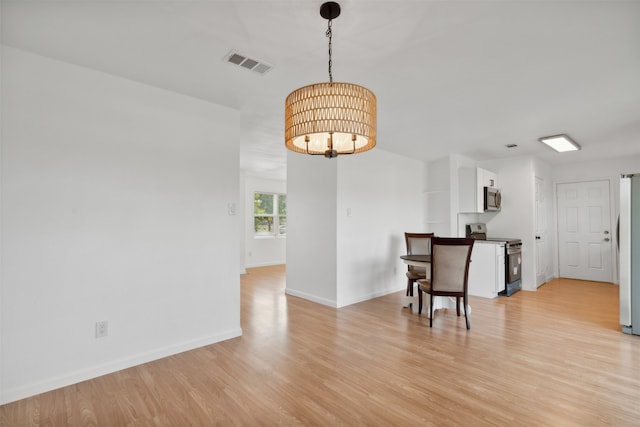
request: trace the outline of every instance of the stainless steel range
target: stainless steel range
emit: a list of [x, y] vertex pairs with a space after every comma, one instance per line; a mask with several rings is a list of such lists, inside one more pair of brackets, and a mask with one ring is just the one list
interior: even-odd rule
[[502, 295], [510, 296], [522, 289], [521, 270], [522, 262], [521, 253], [522, 239], [510, 238], [488, 238], [486, 224], [482, 223], [472, 223], [466, 225], [466, 237], [470, 237], [479, 240], [484, 240], [489, 242], [504, 243], [505, 249], [505, 268], [504, 272], [505, 276], [505, 289], [498, 293]]

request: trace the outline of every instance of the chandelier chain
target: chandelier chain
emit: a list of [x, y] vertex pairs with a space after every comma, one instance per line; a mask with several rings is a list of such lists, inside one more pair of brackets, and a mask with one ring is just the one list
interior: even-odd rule
[[329, 79], [330, 83], [333, 83], [332, 68], [332, 19], [328, 19], [328, 28], [326, 32], [326, 37], [330, 38], [329, 39], [328, 46], [328, 50], [329, 58], [328, 65]]

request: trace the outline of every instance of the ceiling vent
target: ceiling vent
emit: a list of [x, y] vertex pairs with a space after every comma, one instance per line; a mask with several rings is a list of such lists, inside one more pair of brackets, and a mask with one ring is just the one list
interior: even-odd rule
[[234, 51], [230, 51], [223, 59], [227, 62], [233, 64], [261, 75], [265, 74], [272, 69], [272, 66], [258, 60], [250, 58], [246, 55], [241, 54]]

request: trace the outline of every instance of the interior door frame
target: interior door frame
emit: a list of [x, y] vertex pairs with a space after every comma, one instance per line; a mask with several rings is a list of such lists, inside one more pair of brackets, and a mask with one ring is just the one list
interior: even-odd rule
[[611, 276], [612, 283], [619, 284], [617, 263], [618, 257], [616, 251], [616, 242], [612, 240], [615, 238], [616, 221], [618, 213], [614, 208], [617, 192], [614, 193], [614, 182], [615, 177], [609, 176], [604, 177], [598, 177], [574, 179], [566, 179], [553, 182], [553, 203], [554, 207], [553, 212], [553, 232], [555, 241], [554, 248], [554, 277], [559, 277], [559, 244], [560, 246], [558, 219], [559, 215], [558, 196], [558, 185], [563, 184], [570, 184], [583, 183], [595, 181], [607, 181], [609, 186], [609, 230], [611, 230], [612, 244], [610, 249], [611, 253]]

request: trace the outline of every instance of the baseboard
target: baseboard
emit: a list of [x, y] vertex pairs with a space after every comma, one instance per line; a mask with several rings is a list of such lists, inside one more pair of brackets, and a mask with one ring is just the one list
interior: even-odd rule
[[298, 297], [318, 303], [324, 305], [336, 308], [339, 308], [365, 301], [393, 293], [406, 290], [405, 286], [397, 289], [388, 289], [349, 299], [339, 305], [338, 305], [337, 301], [327, 299], [288, 288], [284, 289], [286, 294]]
[[338, 308], [344, 307], [350, 305], [365, 301], [383, 296], [393, 293], [406, 290], [406, 286], [402, 286], [402, 287], [394, 289], [388, 289], [371, 293], [364, 296], [360, 296], [348, 299], [343, 302], [341, 301], [338, 306]]
[[135, 366], [194, 349], [241, 336], [242, 332], [241, 327], [218, 334], [207, 336], [136, 355], [93, 367], [72, 372], [36, 383], [7, 390], [1, 390], [0, 397], [0, 404], [4, 404], [63, 387]]
[[331, 300], [314, 295], [295, 290], [289, 288], [285, 288], [285, 292], [286, 294], [301, 298], [327, 306], [335, 308], [337, 307], [335, 300]]
[[245, 265], [246, 268], [251, 268], [264, 267], [271, 266], [284, 265], [287, 263], [284, 261], [273, 261], [271, 262], [256, 263], [249, 265]]

